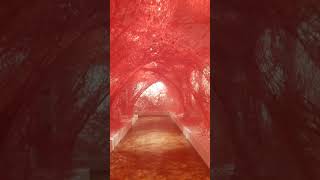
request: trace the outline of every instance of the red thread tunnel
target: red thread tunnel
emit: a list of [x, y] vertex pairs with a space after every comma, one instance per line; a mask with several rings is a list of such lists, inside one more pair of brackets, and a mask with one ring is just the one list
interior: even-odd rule
[[[110, 26], [110, 69], [110, 137], [111, 165], [111, 178], [116, 176], [113, 172], [117, 171], [115, 164], [119, 163], [114, 156], [122, 149], [129, 151], [125, 144], [133, 140], [126, 140], [132, 136], [137, 140], [138, 136], [133, 136], [134, 132], [153, 129], [159, 136], [152, 136], [149, 132], [149, 137], [154, 137], [150, 141], [156, 144], [160, 138], [165, 138], [160, 147], [169, 146], [168, 142], [169, 137], [159, 135], [160, 132], [168, 133], [166, 129], [174, 128], [169, 124], [174, 121], [184, 138], [188, 140], [192, 147], [199, 156], [199, 161], [209, 166], [210, 154], [210, 0], [112, 0], [110, 6], [111, 17]], [[146, 140], [139, 144], [145, 147]]]

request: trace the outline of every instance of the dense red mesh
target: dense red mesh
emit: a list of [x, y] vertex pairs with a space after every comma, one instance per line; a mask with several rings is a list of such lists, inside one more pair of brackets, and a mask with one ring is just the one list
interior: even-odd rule
[[[111, 45], [110, 49], [111, 57], [110, 97], [111, 109], [111, 120], [110, 124], [111, 134], [123, 126], [121, 117], [130, 116], [135, 113], [166, 112], [176, 115], [175, 117], [180, 117], [178, 121], [184, 126], [189, 128], [201, 135], [201, 138], [206, 139], [207, 148], [209, 149], [209, 132], [210, 124], [209, 120], [210, 108], [210, 32], [210, 0], [112, 0], [111, 5]], [[164, 90], [161, 94], [148, 95], [148, 91], [154, 91], [154, 87], [160, 84], [164, 84]]]

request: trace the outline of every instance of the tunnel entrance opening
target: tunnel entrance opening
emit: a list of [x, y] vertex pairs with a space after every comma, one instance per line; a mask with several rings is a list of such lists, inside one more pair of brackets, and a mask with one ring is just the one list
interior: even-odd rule
[[172, 103], [173, 99], [173, 98], [168, 95], [167, 91], [168, 91], [167, 87], [162, 81], [158, 81], [147, 88], [139, 97], [136, 102], [134, 106], [134, 111], [136, 115], [137, 113], [139, 117], [142, 116], [161, 116], [169, 115], [169, 108], [168, 110], [169, 103]]

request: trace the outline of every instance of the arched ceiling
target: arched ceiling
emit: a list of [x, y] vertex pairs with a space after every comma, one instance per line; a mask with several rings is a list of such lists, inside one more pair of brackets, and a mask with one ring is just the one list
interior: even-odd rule
[[[111, 103], [127, 97], [120, 95], [127, 89], [132, 91], [138, 82], [145, 81], [148, 87], [156, 81], [163, 80], [170, 87], [178, 91], [177, 95], [184, 107], [188, 105], [189, 100], [193, 94], [199, 94], [197, 99], [200, 109], [205, 109], [204, 106], [209, 107], [209, 104], [204, 105], [203, 103], [209, 102], [209, 95], [204, 93], [204, 88], [209, 88], [209, 84], [205, 86], [202, 82], [199, 74], [199, 79], [193, 80], [201, 84], [201, 90], [198, 92], [193, 92], [193, 86], [190, 81], [192, 73], [199, 72], [204, 78], [203, 82], [209, 82], [210, 62], [210, 3], [208, 0], [186, 1], [178, 0], [174, 1], [164, 0], [147, 0], [125, 1], [116, 0], [111, 2], [111, 19], [110, 23], [111, 31], [110, 65], [111, 71], [110, 75]], [[205, 121], [209, 121], [209, 114], [208, 108], [201, 113], [205, 117]], [[135, 101], [139, 98], [130, 98]], [[143, 87], [140, 91], [146, 90]], [[129, 102], [133, 105], [136, 102]]]

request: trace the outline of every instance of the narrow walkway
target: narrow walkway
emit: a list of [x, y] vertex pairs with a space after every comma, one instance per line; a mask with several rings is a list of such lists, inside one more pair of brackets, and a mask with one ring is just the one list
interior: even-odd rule
[[180, 130], [170, 118], [165, 116], [140, 117], [132, 128], [116, 148], [111, 154], [110, 167], [111, 172], [110, 174], [111, 180], [191, 180], [209, 180], [210, 174], [209, 169], [197, 153], [185, 138]]

